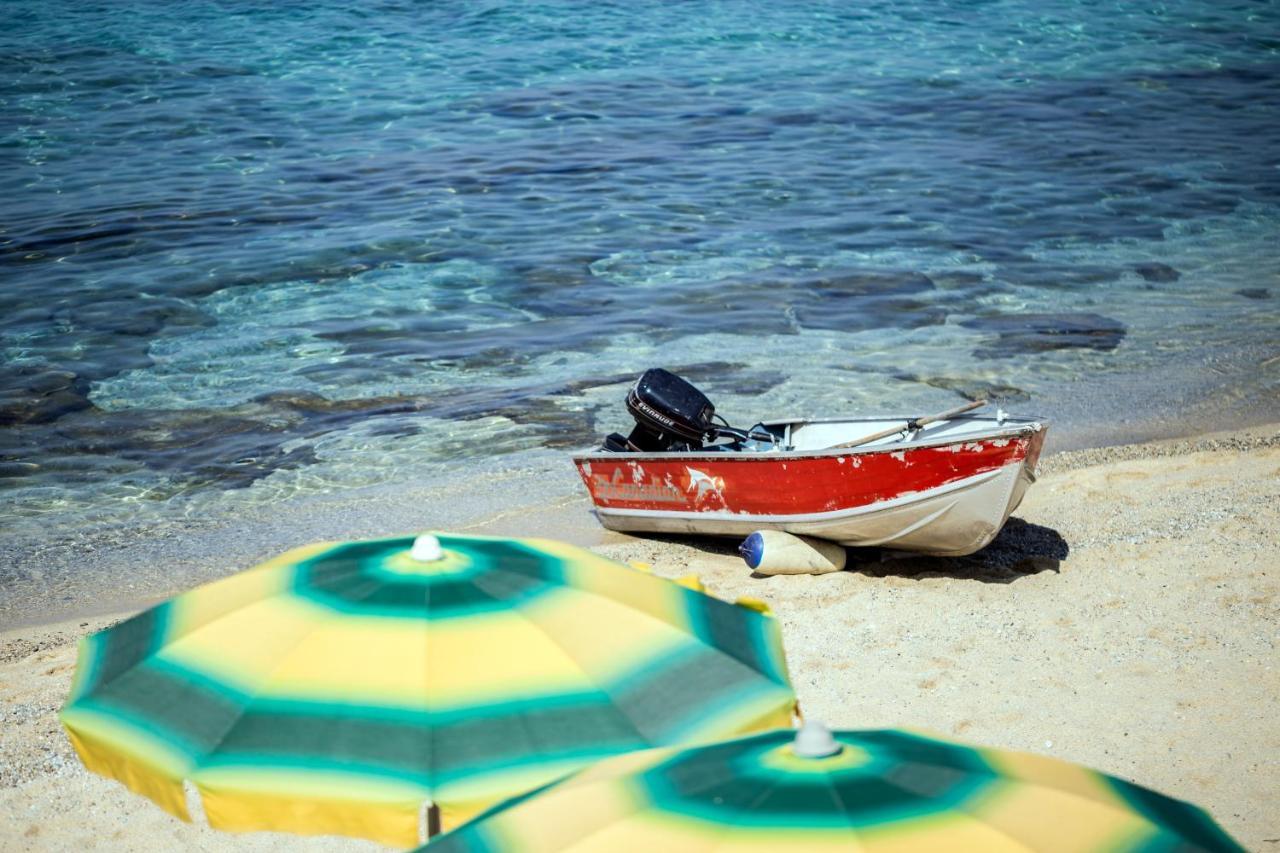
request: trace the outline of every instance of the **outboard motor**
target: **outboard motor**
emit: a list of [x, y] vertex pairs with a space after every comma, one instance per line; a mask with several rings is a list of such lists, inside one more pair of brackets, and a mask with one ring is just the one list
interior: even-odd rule
[[710, 400], [689, 382], [664, 369], [652, 368], [641, 375], [627, 395], [626, 404], [637, 424], [628, 437], [614, 432], [605, 439], [603, 450], [614, 452], [660, 452], [729, 451], [780, 449], [779, 436], [772, 433], [761, 423], [746, 431], [732, 427], [716, 412]]
[[626, 438], [617, 433], [607, 436], [604, 449], [613, 451], [676, 452], [702, 449], [704, 442], [712, 438], [715, 431], [712, 421], [715, 409], [709, 399], [692, 384], [664, 369], [652, 368], [643, 373], [627, 395], [626, 404], [637, 425]]

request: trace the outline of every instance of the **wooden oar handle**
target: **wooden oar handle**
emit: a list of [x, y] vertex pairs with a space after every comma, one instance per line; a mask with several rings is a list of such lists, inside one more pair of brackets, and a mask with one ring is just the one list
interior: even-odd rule
[[961, 406], [942, 412], [909, 421], [904, 421], [900, 425], [882, 430], [855, 440], [832, 445], [831, 449], [856, 447], [913, 428], [917, 428], [933, 422], [941, 421], [986, 405], [987, 401], [981, 400], [971, 402]]

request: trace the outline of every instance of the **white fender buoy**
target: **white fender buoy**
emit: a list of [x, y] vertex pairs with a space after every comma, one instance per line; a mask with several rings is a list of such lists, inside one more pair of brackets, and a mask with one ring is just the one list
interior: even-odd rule
[[739, 553], [750, 568], [758, 573], [767, 575], [788, 574], [824, 574], [843, 570], [846, 563], [846, 553], [843, 546], [833, 542], [809, 537], [803, 537], [776, 530], [761, 530], [750, 534], [739, 547]]

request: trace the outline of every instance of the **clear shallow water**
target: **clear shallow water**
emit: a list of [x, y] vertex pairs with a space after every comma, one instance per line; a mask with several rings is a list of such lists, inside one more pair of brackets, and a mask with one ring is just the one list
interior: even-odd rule
[[[735, 422], [771, 414], [946, 408], [961, 394], [992, 394], [1013, 410], [1069, 415], [1090, 436], [1123, 409], [1126, 425], [1224, 401], [1224, 413], [1280, 415], [1280, 8], [1272, 3], [977, 2], [849, 4], [333, 3], [14, 3], [0, 42], [0, 421], [0, 497], [11, 532], [238, 509], [411, 476], [455, 477], [496, 454], [512, 466], [625, 426], [624, 384], [653, 363], [686, 371]], [[1154, 393], [1133, 399], [1133, 376], [1149, 375]]]

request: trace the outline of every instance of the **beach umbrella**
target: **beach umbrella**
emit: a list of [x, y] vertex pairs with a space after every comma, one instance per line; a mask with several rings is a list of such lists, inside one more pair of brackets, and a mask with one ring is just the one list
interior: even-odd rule
[[552, 785], [499, 806], [465, 826], [426, 845], [426, 853], [601, 853], [631, 849], [671, 853], [752, 853], [856, 851], [1236, 851], [1241, 849], [1200, 809], [1121, 780], [1059, 760], [1002, 750], [973, 748], [898, 730], [834, 732], [808, 722], [800, 732], [782, 730], [691, 748], [659, 748], [607, 759]]
[[70, 699], [60, 714], [72, 742], [88, 769], [118, 780], [184, 820], [200, 809], [214, 828], [355, 835], [406, 848], [417, 843], [424, 814], [446, 829], [496, 803], [608, 755], [659, 745], [703, 742], [789, 724], [794, 707], [775, 619], [754, 607], [727, 603], [676, 583], [557, 542], [440, 535], [312, 546], [188, 592], [83, 641]]

